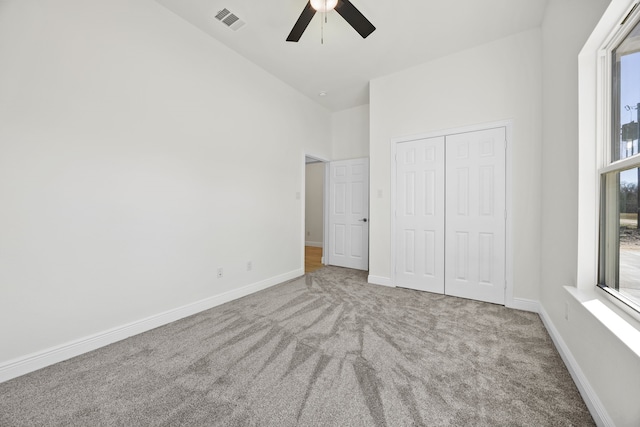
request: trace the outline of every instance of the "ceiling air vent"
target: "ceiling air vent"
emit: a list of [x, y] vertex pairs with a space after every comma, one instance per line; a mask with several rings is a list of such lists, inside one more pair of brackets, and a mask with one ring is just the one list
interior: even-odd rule
[[215, 16], [215, 18], [223, 23], [230, 28], [235, 31], [245, 25], [245, 22], [239, 19], [239, 17], [229, 11], [228, 9], [224, 8], [218, 12]]

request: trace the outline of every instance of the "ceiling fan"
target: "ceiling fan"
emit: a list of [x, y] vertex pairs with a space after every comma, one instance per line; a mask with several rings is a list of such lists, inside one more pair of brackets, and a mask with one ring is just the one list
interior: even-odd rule
[[334, 9], [364, 38], [368, 37], [376, 29], [368, 19], [348, 0], [309, 0], [286, 40], [290, 42], [298, 42], [307, 27], [314, 16], [316, 12], [325, 13]]

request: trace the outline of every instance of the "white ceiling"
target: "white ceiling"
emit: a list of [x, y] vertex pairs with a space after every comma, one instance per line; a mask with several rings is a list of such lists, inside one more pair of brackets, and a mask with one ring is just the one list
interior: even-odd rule
[[[332, 111], [337, 111], [368, 103], [368, 83], [371, 79], [396, 72], [454, 52], [482, 44], [529, 29], [540, 27], [548, 0], [350, 0], [378, 28], [366, 39], [362, 39], [336, 11], [328, 13], [328, 21], [324, 26], [324, 44], [321, 44], [321, 20], [318, 12], [298, 43], [286, 42], [286, 38], [308, 0], [155, 0], [161, 4], [251, 61]], [[224, 7], [247, 23], [235, 32], [213, 18]], [[318, 96], [321, 91], [328, 93], [325, 97]]]

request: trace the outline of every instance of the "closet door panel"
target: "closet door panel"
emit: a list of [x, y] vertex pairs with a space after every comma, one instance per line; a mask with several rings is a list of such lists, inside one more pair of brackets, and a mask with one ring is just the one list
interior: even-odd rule
[[506, 224], [506, 132], [504, 127], [486, 130], [446, 136], [446, 194], [445, 293], [449, 295], [502, 304], [505, 300]]
[[396, 218], [394, 234], [395, 238], [395, 284], [398, 286], [439, 293], [444, 293], [444, 217], [445, 210], [444, 197], [444, 137], [438, 137], [397, 144], [396, 159]]

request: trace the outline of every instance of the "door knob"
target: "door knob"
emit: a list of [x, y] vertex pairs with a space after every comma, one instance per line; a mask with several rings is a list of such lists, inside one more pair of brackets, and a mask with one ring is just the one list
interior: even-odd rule
[[364, 219], [360, 219], [357, 221], [364, 222], [366, 223], [367, 222], [367, 218], [362, 218]]

